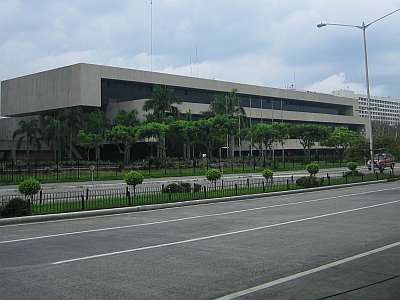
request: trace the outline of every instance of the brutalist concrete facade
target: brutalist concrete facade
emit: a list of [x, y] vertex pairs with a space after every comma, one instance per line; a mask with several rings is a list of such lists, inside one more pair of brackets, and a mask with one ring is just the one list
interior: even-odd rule
[[[135, 83], [139, 89], [158, 84], [171, 86], [180, 91], [185, 98], [179, 107], [182, 112], [190, 112], [196, 116], [208, 110], [210, 101], [194, 100], [190, 98], [191, 93], [208, 93], [229, 92], [235, 89], [239, 95], [242, 95], [247, 104], [244, 108], [248, 117], [257, 120], [281, 120], [285, 122], [302, 123], [314, 123], [338, 126], [347, 126], [360, 131], [368, 131], [367, 122], [359, 116], [357, 100], [326, 94], [274, 88], [174, 75], [129, 69], [80, 63], [69, 66], [12, 79], [1, 82], [1, 115], [11, 117], [27, 116], [68, 107], [79, 106], [91, 108], [103, 108], [111, 119], [121, 109], [128, 110], [134, 108], [138, 110], [140, 118], [145, 119], [145, 113], [142, 109], [145, 101], [149, 98], [147, 94], [141, 98], [137, 96], [129, 98], [129, 90], [122, 100], [115, 96], [107, 94], [106, 86], [115, 82], [134, 91], [135, 87], [128, 86]], [[269, 101], [277, 103], [274, 107], [263, 106], [263, 100]], [[118, 85], [114, 85], [113, 91], [119, 93]], [[284, 109], [282, 103], [286, 103]]]

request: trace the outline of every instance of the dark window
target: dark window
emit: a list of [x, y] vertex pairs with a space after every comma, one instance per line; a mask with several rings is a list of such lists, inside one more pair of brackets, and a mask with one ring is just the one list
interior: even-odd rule
[[[322, 103], [308, 101], [270, 97], [266, 97], [238, 94], [240, 102], [243, 107], [261, 108], [278, 110], [302, 112], [326, 114], [339, 115], [353, 115], [352, 106]], [[153, 84], [106, 79], [102, 79], [102, 101], [103, 105], [114, 102], [120, 102], [151, 98]], [[173, 87], [178, 99], [184, 102], [210, 104], [215, 98], [218, 92], [206, 90], [178, 87]]]

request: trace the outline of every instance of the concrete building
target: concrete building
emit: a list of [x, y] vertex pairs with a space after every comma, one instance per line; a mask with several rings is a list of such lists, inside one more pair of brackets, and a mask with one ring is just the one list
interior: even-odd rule
[[[120, 110], [138, 109], [140, 119], [145, 119], [144, 104], [151, 96], [152, 88], [155, 84], [165, 85], [173, 87], [182, 104], [178, 105], [181, 112], [189, 112], [196, 117], [207, 111], [216, 93], [236, 90], [246, 113], [253, 123], [262, 122], [282, 121], [288, 123], [298, 123], [321, 124], [333, 126], [343, 126], [361, 132], [367, 130], [366, 121], [359, 116], [357, 99], [341, 97], [325, 94], [275, 88], [196, 78], [105, 66], [86, 64], [73, 65], [4, 81], [1, 84], [2, 99], [1, 104], [1, 112], [3, 116], [12, 117], [20, 117], [33, 115], [69, 107], [80, 106], [86, 109], [101, 108], [106, 111], [110, 119]], [[297, 142], [291, 141], [286, 144], [287, 148], [301, 148]]]
[[[389, 97], [380, 97], [373, 96], [371, 99], [371, 104], [372, 120], [377, 121], [393, 126], [400, 125], [400, 99], [396, 100]], [[338, 90], [333, 92], [334, 95], [342, 97], [346, 97], [358, 100], [359, 108], [359, 113], [362, 118], [368, 118], [369, 114], [368, 107], [368, 101], [366, 95], [358, 94], [352, 91], [348, 90]]]

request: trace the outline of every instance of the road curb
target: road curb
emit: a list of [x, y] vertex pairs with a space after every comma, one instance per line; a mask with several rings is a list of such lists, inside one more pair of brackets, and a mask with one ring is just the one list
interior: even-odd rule
[[0, 219], [0, 226], [28, 223], [35, 223], [39, 222], [81, 218], [119, 214], [154, 210], [179, 207], [190, 206], [213, 203], [226, 202], [241, 200], [254, 199], [295, 194], [318, 191], [330, 190], [356, 186], [360, 186], [388, 182], [388, 180], [379, 180], [373, 181], [338, 185], [294, 190], [286, 191], [257, 194], [208, 199], [194, 200], [180, 202], [160, 204], [148, 205], [129, 207], [108, 209], [85, 211], [66, 213], [52, 214], [31, 216], [11, 218]]

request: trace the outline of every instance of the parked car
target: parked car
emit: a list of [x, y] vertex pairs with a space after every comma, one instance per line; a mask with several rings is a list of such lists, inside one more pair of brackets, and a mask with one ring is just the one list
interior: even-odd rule
[[[375, 169], [379, 169], [382, 173], [385, 168], [390, 167], [393, 171], [395, 164], [394, 158], [391, 154], [385, 153], [379, 153], [374, 156], [374, 167]], [[368, 163], [368, 169], [371, 170], [371, 160], [369, 160]]]

